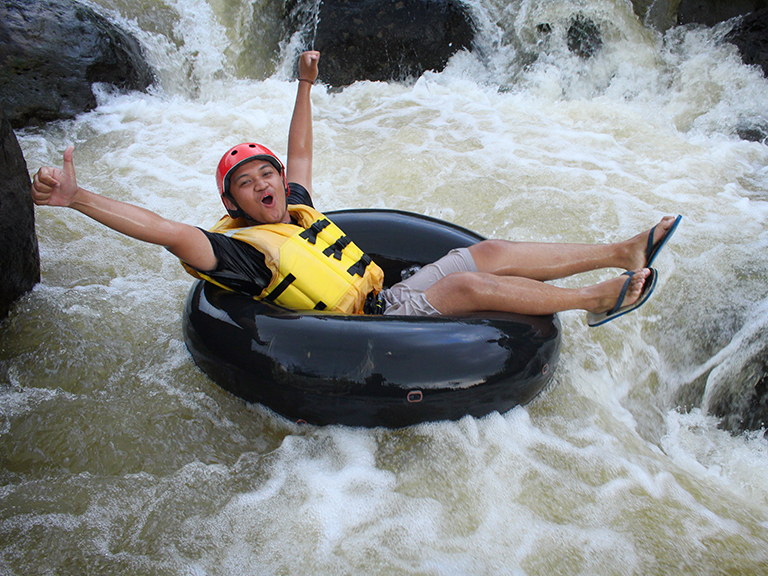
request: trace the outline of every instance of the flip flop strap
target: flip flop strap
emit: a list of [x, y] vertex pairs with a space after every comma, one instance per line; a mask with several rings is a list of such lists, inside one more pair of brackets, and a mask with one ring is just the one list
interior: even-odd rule
[[655, 229], [658, 225], [654, 225], [651, 229], [649, 234], [646, 251], [646, 264], [650, 260], [654, 247], [654, 239]]
[[609, 314], [613, 314], [617, 312], [621, 307], [623, 303], [630, 284], [632, 276], [634, 275], [634, 271], [627, 271], [621, 275], [627, 275], [629, 278], [625, 282], [620, 293], [615, 306]]

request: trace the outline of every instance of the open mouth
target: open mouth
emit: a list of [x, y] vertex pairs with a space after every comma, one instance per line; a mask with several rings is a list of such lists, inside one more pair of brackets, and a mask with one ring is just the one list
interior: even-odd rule
[[265, 206], [270, 207], [274, 204], [274, 198], [271, 194], [267, 194], [262, 197], [261, 201]]

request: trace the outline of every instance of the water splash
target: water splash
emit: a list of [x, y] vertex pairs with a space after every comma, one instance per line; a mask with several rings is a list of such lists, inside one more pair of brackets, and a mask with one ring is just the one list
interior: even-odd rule
[[[643, 309], [599, 330], [587, 329], [579, 312], [562, 314], [565, 337], [555, 386], [530, 405], [504, 414], [396, 431], [298, 427], [225, 394], [196, 370], [179, 340], [181, 309], [190, 281], [170, 253], [121, 238], [70, 210], [37, 210], [44, 279], [3, 324], [0, 346], [2, 478], [2, 567], [10, 574], [61, 570], [74, 565], [121, 575], [142, 572], [246, 574], [256, 566], [278, 573], [455, 573], [522, 574], [643, 572], [760, 573], [766, 562], [768, 516], [765, 441], [759, 434], [732, 436], [707, 414], [720, 385], [730, 386], [761, 350], [766, 316], [768, 147], [736, 137], [738, 122], [765, 111], [766, 80], [740, 64], [731, 48], [719, 42], [720, 31], [673, 29], [665, 37], [642, 27], [626, 2], [477, 2], [483, 51], [458, 53], [441, 74], [427, 73], [413, 84], [359, 82], [337, 93], [315, 86], [315, 200], [320, 209], [367, 206], [407, 209], [449, 219], [490, 236], [516, 240], [613, 241], [649, 227], [664, 213], [684, 213], [685, 222], [657, 262], [662, 276], [655, 296]], [[101, 94], [99, 109], [72, 120], [18, 134], [29, 166], [58, 163], [65, 144], [75, 143], [79, 184], [192, 224], [211, 225], [222, 213], [212, 174], [220, 154], [235, 142], [258, 139], [282, 154], [295, 93], [287, 53], [262, 48], [253, 57], [268, 73], [253, 80], [235, 60], [262, 6], [245, 1], [126, 2], [108, 5], [140, 30], [151, 60], [161, 71], [161, 86], [153, 94]], [[567, 50], [567, 22], [580, 12], [600, 26], [604, 47], [586, 61]], [[535, 26], [548, 21], [555, 32], [541, 42]], [[597, 273], [559, 283], [573, 286], [604, 277]]]

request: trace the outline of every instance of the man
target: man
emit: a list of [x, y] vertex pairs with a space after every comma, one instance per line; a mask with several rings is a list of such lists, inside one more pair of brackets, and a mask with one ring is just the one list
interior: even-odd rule
[[[649, 266], [681, 220], [666, 216], [653, 229], [620, 243], [600, 245], [528, 243], [489, 240], [454, 251], [391, 288], [382, 290], [382, 271], [324, 216], [313, 209], [311, 198], [313, 143], [310, 91], [318, 74], [319, 52], [309, 51], [300, 56], [298, 91], [289, 130], [288, 153], [285, 167], [273, 153], [257, 143], [235, 145], [222, 157], [217, 172], [217, 185], [228, 214], [210, 231], [170, 220], [147, 210], [95, 194], [77, 186], [72, 146], [64, 152], [63, 169], [44, 167], [33, 177], [32, 194], [35, 204], [71, 207], [115, 230], [145, 242], [162, 245], [179, 258], [190, 273], [226, 287], [297, 309], [326, 309], [348, 313], [376, 313], [410, 315], [456, 314], [490, 310], [539, 315], [574, 309], [587, 310], [590, 325], [598, 325], [637, 308], [652, 294], [657, 274]], [[551, 286], [547, 281], [605, 267], [624, 268], [628, 273], [595, 285], [574, 289]]]

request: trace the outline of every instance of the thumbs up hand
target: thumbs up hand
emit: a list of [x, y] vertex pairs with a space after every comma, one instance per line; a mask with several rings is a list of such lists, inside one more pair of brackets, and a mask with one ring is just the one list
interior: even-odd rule
[[62, 169], [54, 167], [43, 167], [34, 175], [31, 191], [33, 200], [37, 205], [60, 206], [71, 206], [74, 202], [79, 188], [77, 183], [73, 159], [74, 148], [70, 145], [63, 154], [63, 165]]

